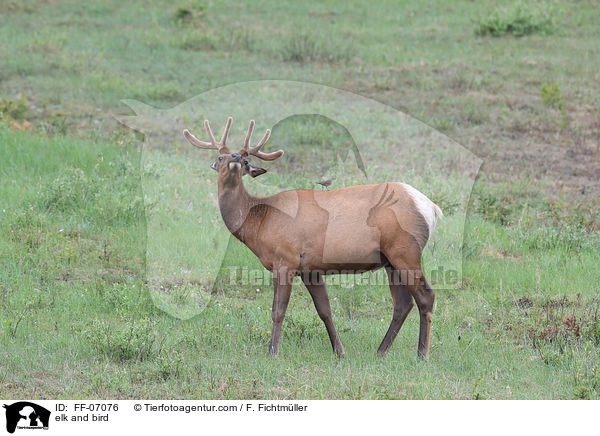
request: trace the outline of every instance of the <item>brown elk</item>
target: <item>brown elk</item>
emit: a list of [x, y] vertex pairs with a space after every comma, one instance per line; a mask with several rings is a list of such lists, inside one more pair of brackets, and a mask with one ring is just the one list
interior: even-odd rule
[[248, 174], [254, 178], [267, 170], [250, 165], [247, 159], [250, 155], [269, 161], [284, 155], [282, 150], [269, 153], [260, 150], [271, 135], [268, 129], [256, 147], [249, 147], [255, 121], [251, 121], [241, 151], [232, 153], [226, 143], [232, 120], [229, 116], [220, 142], [216, 141], [207, 120], [203, 123], [211, 142], [200, 141], [187, 130], [183, 132], [187, 140], [195, 147], [218, 150], [219, 156], [210, 167], [218, 171], [218, 199], [221, 215], [229, 231], [249, 248], [260, 260], [264, 267], [273, 273], [274, 295], [272, 310], [273, 327], [269, 353], [278, 354], [282, 324], [291, 294], [294, 276], [300, 276], [311, 296], [319, 316], [325, 324], [334, 352], [341, 356], [345, 352], [333, 323], [329, 300], [323, 276], [336, 273], [360, 273], [385, 267], [394, 304], [392, 321], [377, 353], [383, 356], [389, 349], [416, 300], [420, 315], [420, 329], [417, 355], [428, 358], [434, 294], [424, 277], [421, 268], [422, 252], [442, 212], [430, 199], [407, 184], [390, 182], [381, 184], [356, 186], [327, 191], [299, 190], [284, 191], [269, 197], [261, 198], [249, 195], [242, 181], [242, 176]]

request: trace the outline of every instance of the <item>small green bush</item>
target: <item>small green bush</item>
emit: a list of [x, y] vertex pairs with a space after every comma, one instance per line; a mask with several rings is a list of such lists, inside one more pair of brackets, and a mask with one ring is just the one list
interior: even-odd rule
[[519, 2], [507, 8], [497, 9], [488, 16], [476, 21], [475, 34], [479, 36], [489, 36], [498, 37], [510, 34], [518, 37], [533, 34], [551, 34], [555, 29], [555, 25], [551, 10], [547, 7], [538, 9], [534, 9]]
[[600, 369], [598, 366], [597, 356], [591, 356], [590, 360], [581, 365], [576, 369], [573, 394], [575, 399], [591, 399], [594, 394], [600, 394]]
[[280, 51], [281, 57], [283, 61], [290, 62], [306, 63], [311, 62], [320, 62], [335, 63], [348, 61], [351, 57], [351, 51], [349, 46], [339, 43], [322, 39], [318, 39], [309, 33], [300, 33], [292, 36], [285, 41]]
[[564, 109], [564, 105], [565, 101], [558, 84], [554, 82], [550, 82], [548, 83], [544, 83], [541, 88], [541, 95], [542, 103], [547, 106], [556, 108], [561, 110]]
[[176, 8], [174, 15], [174, 19], [176, 24], [180, 25], [191, 24], [195, 19], [205, 16], [208, 6], [204, 0], [195, 0], [187, 3]]
[[93, 201], [100, 188], [99, 184], [95, 183], [87, 177], [83, 170], [79, 168], [72, 168], [52, 181], [52, 182], [44, 191], [44, 207], [50, 210], [63, 211], [67, 211], [77, 209], [82, 209], [84, 204], [89, 201]]
[[[138, 314], [142, 315], [151, 312], [155, 307], [148, 292], [142, 292], [141, 284], [137, 283], [119, 282], [110, 284], [106, 283], [107, 277], [100, 281], [98, 281], [97, 286], [98, 292], [108, 309], [112, 312], [123, 314]], [[117, 276], [116, 279], [122, 278]]]
[[181, 375], [182, 369], [184, 366], [184, 357], [178, 350], [170, 350], [161, 352], [156, 363], [156, 374], [160, 379], [165, 380], [177, 377]]
[[600, 319], [594, 319], [593, 321], [585, 333], [585, 335], [591, 339], [596, 346], [600, 345]]
[[442, 132], [446, 132], [452, 130], [456, 125], [455, 121], [453, 117], [447, 117], [441, 116], [443, 117], [435, 117], [430, 120], [431, 126], [435, 129]]
[[487, 220], [504, 225], [508, 223], [512, 211], [506, 200], [497, 197], [491, 194], [487, 193], [482, 195], [478, 198], [477, 212]]
[[174, 15], [175, 20], [179, 23], [188, 21], [192, 19], [193, 17], [193, 13], [189, 8], [185, 7], [178, 7]]
[[112, 326], [104, 321], [94, 320], [87, 329], [83, 331], [83, 338], [87, 342], [97, 351], [112, 360], [119, 362], [130, 360], [144, 360], [154, 355], [155, 353], [154, 345], [156, 340], [152, 323], [147, 319], [131, 320], [126, 322], [122, 325]]
[[445, 192], [439, 191], [428, 193], [428, 197], [437, 205], [438, 205], [443, 212], [446, 217], [453, 214], [457, 211], [460, 206], [459, 202], [456, 198], [449, 194]]
[[21, 120], [25, 119], [27, 114], [28, 110], [25, 98], [21, 96], [17, 99], [0, 98], [0, 117], [10, 120]]

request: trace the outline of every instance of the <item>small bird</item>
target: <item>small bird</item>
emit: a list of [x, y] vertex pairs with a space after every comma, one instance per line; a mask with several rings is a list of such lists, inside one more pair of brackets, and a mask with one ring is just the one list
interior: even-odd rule
[[336, 178], [330, 178], [332, 179], [323, 180], [316, 183], [322, 186], [327, 190], [328, 190], [328, 187], [332, 184], [335, 179]]

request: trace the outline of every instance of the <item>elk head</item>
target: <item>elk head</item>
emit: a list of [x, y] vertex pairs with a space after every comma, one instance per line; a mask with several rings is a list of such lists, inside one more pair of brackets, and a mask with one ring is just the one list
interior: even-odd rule
[[227, 139], [232, 122], [232, 117], [228, 117], [220, 142], [217, 142], [212, 132], [208, 120], [204, 120], [204, 126], [209, 138], [210, 142], [199, 141], [189, 130], [185, 129], [183, 133], [187, 140], [193, 145], [199, 148], [206, 149], [213, 149], [218, 150], [219, 155], [211, 167], [219, 173], [219, 185], [223, 184], [223, 186], [240, 184], [242, 176], [248, 174], [253, 178], [265, 173], [265, 169], [251, 165], [247, 159], [251, 154], [263, 160], [272, 161], [282, 156], [284, 152], [281, 150], [269, 153], [264, 153], [261, 149], [270, 137], [271, 131], [267, 129], [265, 134], [258, 144], [254, 147], [249, 146], [255, 122], [251, 119], [245, 139], [244, 144], [240, 151], [232, 153], [226, 144]]

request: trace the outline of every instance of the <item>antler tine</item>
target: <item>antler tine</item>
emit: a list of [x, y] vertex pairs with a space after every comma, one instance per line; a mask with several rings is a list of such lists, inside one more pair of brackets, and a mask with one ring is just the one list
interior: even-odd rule
[[255, 124], [255, 120], [251, 120], [249, 124], [249, 125], [242, 150], [240, 150], [240, 153], [246, 156], [249, 154], [249, 145], [250, 141], [254, 128]]
[[267, 130], [263, 138], [256, 147], [252, 148], [250, 151], [251, 154], [260, 158], [261, 159], [270, 161], [276, 159], [280, 157], [284, 154], [284, 150], [278, 150], [274, 152], [266, 153], [259, 150], [266, 142], [270, 136], [270, 130]]
[[222, 137], [220, 142], [221, 146], [226, 147], [226, 142], [229, 132], [232, 122], [232, 117], [228, 117], [225, 128], [224, 129]]
[[204, 122], [204, 126], [206, 131], [208, 134], [210, 141], [213, 146], [213, 148], [219, 148], [219, 144], [217, 143], [215, 138], [213, 134], [208, 120], [205, 120]]
[[196, 138], [189, 130], [185, 129], [183, 133], [186, 139], [193, 145], [199, 148], [206, 149], [217, 149], [221, 154], [229, 152], [226, 146], [226, 142], [232, 122], [232, 117], [228, 117], [224, 131], [220, 142], [217, 142], [213, 134], [208, 120], [204, 120], [204, 126], [209, 136], [210, 142], [201, 141]]
[[259, 151], [269, 138], [271, 133], [271, 129], [267, 129], [265, 134], [261, 140], [257, 145], [257, 146], [253, 148], [253, 150], [258, 151]]
[[274, 160], [278, 158], [284, 154], [283, 150], [279, 150], [271, 153], [267, 153], [260, 151], [269, 138], [271, 133], [271, 129], [267, 129], [265, 134], [259, 143], [254, 147], [249, 147], [250, 140], [254, 129], [255, 124], [254, 120], [251, 120], [249, 126], [245, 139], [244, 146], [240, 152], [246, 156], [249, 155], [253, 155], [263, 160]]
[[188, 129], [184, 129], [183, 133], [186, 139], [193, 145], [199, 148], [206, 149], [216, 149], [218, 148], [211, 143], [198, 140]]

